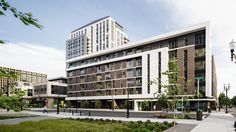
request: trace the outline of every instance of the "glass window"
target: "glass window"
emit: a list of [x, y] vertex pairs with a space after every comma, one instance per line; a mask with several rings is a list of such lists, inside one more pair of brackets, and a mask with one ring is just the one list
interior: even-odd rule
[[132, 59], [131, 59], [127, 61], [127, 67], [133, 67], [133, 63]]
[[169, 49], [173, 49], [178, 47], [177, 40], [176, 39], [169, 42]]
[[204, 45], [205, 43], [205, 34], [203, 33], [198, 33], [200, 34], [196, 34], [195, 37], [195, 44], [198, 45]]
[[142, 76], [142, 69], [141, 68], [137, 68], [136, 71], [136, 76]]
[[128, 69], [127, 72], [127, 76], [129, 77], [133, 77], [133, 70], [132, 69]]
[[110, 80], [111, 78], [111, 77], [110, 73], [106, 73], [105, 76], [106, 80]]

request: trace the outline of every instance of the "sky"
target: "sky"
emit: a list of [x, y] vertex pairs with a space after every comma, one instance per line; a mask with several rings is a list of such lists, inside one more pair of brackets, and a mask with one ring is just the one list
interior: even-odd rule
[[44, 73], [48, 74], [48, 78], [59, 76], [65, 76], [65, 42], [69, 37], [69, 33], [75, 29], [95, 20], [105, 16], [111, 16], [123, 26], [125, 32], [131, 41], [137, 41], [146, 38], [158, 35], [188, 26], [207, 21], [210, 21], [212, 34], [211, 38], [216, 65], [218, 86], [218, 94], [222, 92], [224, 83], [231, 85], [229, 92], [230, 97], [236, 95], [236, 64], [230, 61], [229, 44], [233, 38], [236, 40], [236, 19], [235, 14], [236, 10], [235, 6], [236, 2], [235, 0], [101, 0], [72, 0], [68, 1], [64, 0], [33, 0], [23, 1], [9, 0], [9, 3], [20, 11], [25, 12], [32, 12], [34, 17], [38, 19], [40, 24], [45, 27], [41, 30], [31, 26], [25, 26], [8, 11], [5, 16], [0, 16], [0, 39], [6, 40], [7, 44], [3, 45], [0, 45], [0, 65], [15, 68]]

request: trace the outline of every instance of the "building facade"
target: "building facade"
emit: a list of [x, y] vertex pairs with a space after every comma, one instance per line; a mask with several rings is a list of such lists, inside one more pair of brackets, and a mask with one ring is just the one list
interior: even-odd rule
[[0, 87], [2, 91], [6, 94], [7, 90], [7, 86], [10, 84], [12, 84], [16, 86], [16, 88], [21, 89], [26, 91], [26, 96], [24, 97], [28, 96], [28, 92], [29, 92], [29, 96], [32, 95], [32, 84], [34, 83], [38, 83], [47, 81], [47, 75], [42, 73], [33, 72], [29, 71], [21, 70], [13, 68], [4, 67], [0, 66], [0, 69], [5, 69], [3, 70], [9, 73], [16, 73], [18, 74], [18, 78], [16, 79], [11, 78], [3, 77], [0, 78]]
[[58, 100], [61, 101], [65, 101], [65, 97], [67, 97], [67, 78], [63, 77], [56, 77], [58, 78], [49, 79], [49, 80], [45, 82], [37, 83], [33, 84], [33, 89], [32, 104], [36, 104], [39, 106], [37, 107], [42, 107], [46, 105], [49, 108], [53, 108], [55, 104], [56, 105]]
[[[66, 60], [67, 68], [68, 86], [67, 97], [66, 99], [71, 107], [76, 107], [80, 108], [82, 103], [86, 100], [90, 102], [90, 107], [94, 109], [96, 100], [101, 100], [103, 108], [116, 108], [120, 109], [125, 108], [125, 102], [127, 99], [127, 94], [129, 90], [130, 103], [132, 104], [132, 109], [137, 110], [141, 110], [141, 105], [143, 101], [155, 101], [154, 94], [160, 89], [161, 83], [167, 83], [167, 77], [161, 74], [168, 69], [168, 61], [172, 58], [176, 58], [179, 69], [178, 75], [182, 76], [186, 79], [178, 80], [179, 84], [185, 84], [189, 79], [192, 82], [186, 87], [181, 88], [178, 94], [180, 96], [188, 95], [193, 96], [195, 95], [197, 87], [197, 82], [195, 78], [200, 76], [204, 78], [200, 82], [200, 93], [202, 94], [200, 106], [204, 109], [208, 107], [214, 108], [217, 96], [216, 92], [216, 75], [214, 71], [214, 62], [212, 58], [210, 36], [210, 24], [206, 22], [157, 36], [120, 46], [105, 50], [101, 52], [76, 57], [76, 58]], [[197, 100], [195, 99], [190, 100], [190, 106], [194, 111], [197, 107], [196, 104]], [[150, 84], [150, 82], [159, 77], [158, 84]]]
[[79, 56], [98, 52], [107, 49], [126, 44], [128, 41], [127, 36], [124, 32], [122, 26], [112, 18], [109, 16], [106, 17], [102, 18], [94, 21], [71, 32], [69, 38], [70, 39], [66, 41], [66, 57], [67, 59], [71, 59]]

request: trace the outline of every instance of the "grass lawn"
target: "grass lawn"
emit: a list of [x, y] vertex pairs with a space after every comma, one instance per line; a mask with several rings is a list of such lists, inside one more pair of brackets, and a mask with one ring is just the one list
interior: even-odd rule
[[140, 121], [136, 122], [126, 122], [110, 120], [105, 120], [99, 119], [101, 120], [85, 119], [77, 119], [79, 120], [71, 119], [47, 119], [48, 120], [22, 122], [18, 124], [10, 125], [1, 124], [0, 127], [0, 132], [136, 132], [134, 131], [139, 132], [141, 131], [146, 132], [156, 131], [154, 132], [160, 132], [173, 126], [173, 123], [166, 123], [168, 122], [160, 123], [153, 123], [149, 121], [143, 122]]
[[30, 116], [0, 116], [0, 120], [10, 119], [19, 118], [25, 118]]

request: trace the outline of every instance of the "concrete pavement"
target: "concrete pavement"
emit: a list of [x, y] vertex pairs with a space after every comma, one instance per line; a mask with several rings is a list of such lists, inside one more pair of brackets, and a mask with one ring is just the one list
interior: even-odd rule
[[193, 129], [192, 130], [191, 132], [234, 132], [235, 130], [233, 124], [234, 126], [234, 121], [236, 120], [235, 117], [234, 117], [230, 114], [226, 114], [223, 112], [217, 112], [219, 113], [213, 112], [215, 113], [211, 113], [209, 117], [204, 120]]
[[[28, 111], [29, 114], [34, 115], [42, 115], [51, 117], [66, 118], [74, 118], [72, 119], [83, 118], [81, 119], [85, 118], [102, 119], [116, 120], [127, 121], [145, 121], [150, 120], [152, 122], [161, 122], [165, 121], [169, 122], [173, 122], [173, 119], [166, 119], [150, 118], [138, 118], [130, 117], [132, 118], [120, 117], [109, 117], [93, 116], [83, 116], [85, 115], [80, 116], [79, 113], [74, 113], [74, 115], [73, 115], [70, 113], [68, 113], [60, 112], [60, 114], [52, 113], [42, 114], [42, 112], [32, 112]], [[176, 122], [182, 124], [199, 124], [200, 122], [200, 121], [185, 119], [176, 119]]]

